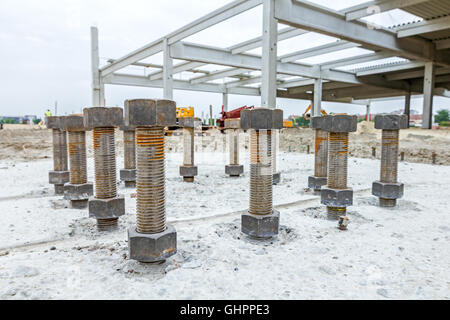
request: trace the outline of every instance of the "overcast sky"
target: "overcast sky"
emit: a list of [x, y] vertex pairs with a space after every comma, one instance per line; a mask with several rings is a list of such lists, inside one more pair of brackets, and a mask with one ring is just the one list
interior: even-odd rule
[[[34, 114], [41, 116], [48, 107], [53, 107], [58, 100], [58, 114], [77, 112], [91, 103], [90, 43], [90, 26], [98, 26], [101, 64], [105, 64], [107, 58], [118, 58], [232, 1], [229, 0], [174, 0], [168, 1], [144, 0], [111, 1], [101, 0], [0, 0], [0, 115], [13, 115]], [[226, 47], [261, 35], [261, 8], [256, 8], [185, 40], [205, 44]], [[221, 94], [181, 91], [174, 91], [174, 98], [179, 106], [195, 106], [196, 116], [201, 116], [202, 111], [207, 112], [211, 103], [214, 108], [214, 113], [218, 114], [222, 101]], [[106, 100], [108, 106], [122, 106], [125, 99], [134, 98], [162, 98], [162, 89], [139, 88], [106, 85]], [[312, 34], [279, 43], [279, 54], [329, 42], [333, 38]], [[277, 105], [283, 109], [286, 117], [290, 114], [301, 114], [308, 105], [308, 101], [284, 99], [277, 99]], [[365, 113], [365, 107], [324, 102], [322, 107], [329, 111], [336, 112]], [[231, 95], [229, 99], [230, 108], [260, 104], [260, 97]], [[390, 12], [374, 17], [373, 21], [387, 25], [394, 25], [399, 19], [410, 20], [414, 18], [400, 13]], [[374, 102], [372, 108], [373, 112], [391, 111], [403, 108], [404, 100]], [[313, 1], [337, 10], [363, 2], [358, 0]], [[450, 107], [450, 99], [435, 97], [435, 110]], [[412, 100], [412, 108], [421, 111], [423, 99], [416, 98]], [[148, 60], [161, 63], [161, 54]], [[354, 50], [342, 53], [341, 57], [359, 52]], [[321, 62], [313, 58], [304, 62], [314, 63]], [[144, 73], [143, 69], [135, 68], [132, 72]], [[341, 56], [334, 54], [333, 59]]]

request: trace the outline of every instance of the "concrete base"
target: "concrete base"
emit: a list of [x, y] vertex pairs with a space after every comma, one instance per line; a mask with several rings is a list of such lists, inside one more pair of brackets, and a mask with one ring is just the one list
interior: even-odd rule
[[169, 224], [165, 231], [157, 234], [146, 234], [138, 233], [135, 226], [131, 227], [128, 231], [129, 257], [131, 259], [146, 263], [153, 263], [162, 262], [177, 252], [177, 234], [175, 228]]
[[279, 220], [280, 214], [277, 210], [273, 210], [272, 214], [263, 216], [250, 214], [248, 211], [241, 216], [241, 222], [242, 232], [247, 235], [254, 238], [263, 239], [271, 238], [278, 235], [279, 229]]
[[244, 172], [244, 168], [243, 165], [226, 165], [225, 168], [225, 173], [230, 176], [233, 177], [239, 177]]
[[278, 171], [278, 173], [274, 173], [273, 176], [273, 185], [276, 185], [280, 183], [281, 179], [281, 175]]

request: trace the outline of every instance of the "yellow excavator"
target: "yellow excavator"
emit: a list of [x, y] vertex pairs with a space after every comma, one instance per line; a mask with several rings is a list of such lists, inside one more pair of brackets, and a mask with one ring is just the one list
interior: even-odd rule
[[[311, 116], [311, 114], [307, 112], [311, 111], [312, 106], [310, 105], [309, 105], [303, 114], [304, 115], [302, 115], [305, 120], [310, 120]], [[327, 115], [327, 112], [325, 110], [321, 109], [322, 116], [323, 115]]]

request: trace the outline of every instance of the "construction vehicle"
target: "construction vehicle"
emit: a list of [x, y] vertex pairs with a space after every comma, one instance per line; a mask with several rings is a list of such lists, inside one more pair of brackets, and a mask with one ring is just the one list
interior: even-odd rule
[[[304, 115], [302, 115], [305, 120], [310, 120], [311, 116], [311, 114], [307, 112], [311, 111], [312, 106], [310, 105], [309, 105], [303, 114]], [[323, 115], [327, 115], [327, 112], [325, 110], [321, 109], [322, 116]]]
[[192, 107], [178, 107], [176, 108], [176, 112], [177, 124], [179, 120], [181, 118], [190, 117], [194, 117], [194, 108]]
[[283, 127], [286, 128], [291, 128], [295, 125], [293, 125], [293, 120], [283, 120]]
[[227, 119], [240, 118], [240, 114], [242, 110], [251, 109], [255, 108], [253, 107], [255, 106], [244, 106], [227, 112], [223, 110], [223, 105], [222, 107], [221, 118], [217, 119], [217, 121], [216, 123], [220, 130], [223, 132], [225, 125], [225, 120]]

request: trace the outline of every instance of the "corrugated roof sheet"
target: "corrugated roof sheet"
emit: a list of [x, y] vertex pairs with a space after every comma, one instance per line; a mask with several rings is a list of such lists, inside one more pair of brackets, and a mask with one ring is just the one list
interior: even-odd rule
[[447, 15], [450, 15], [450, 0], [432, 0], [430, 1], [402, 8], [405, 11], [427, 20], [440, 17]]

